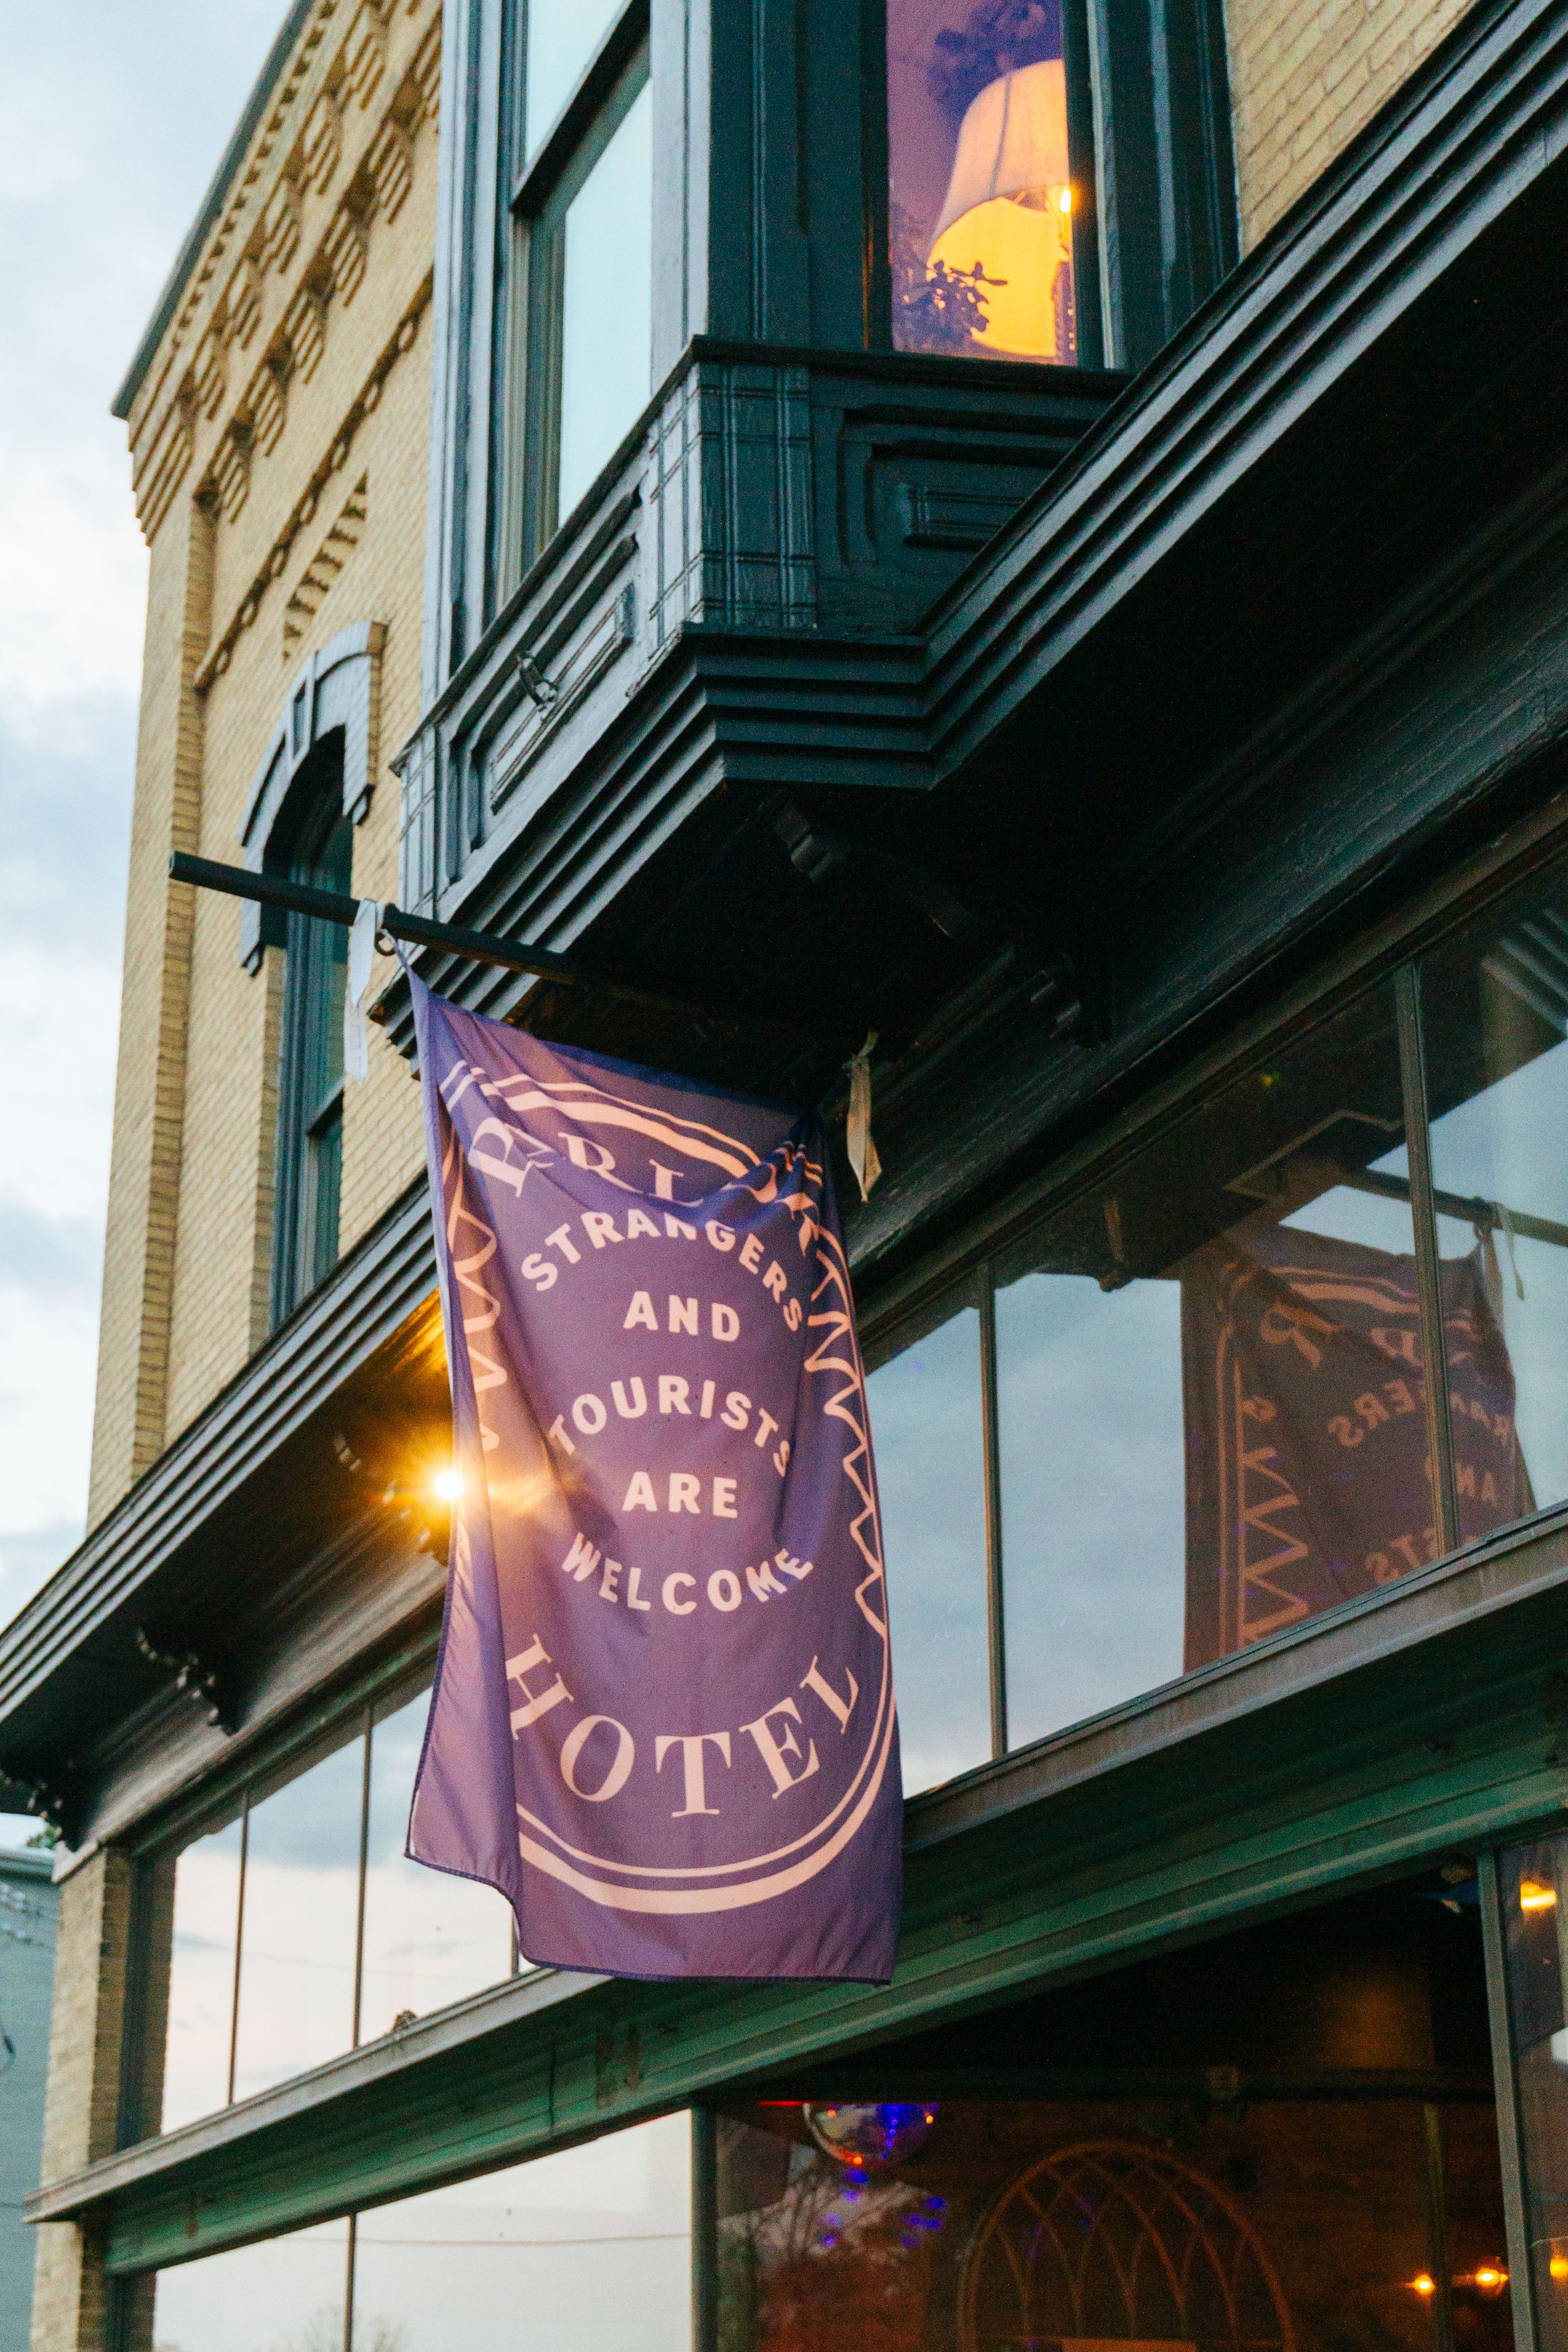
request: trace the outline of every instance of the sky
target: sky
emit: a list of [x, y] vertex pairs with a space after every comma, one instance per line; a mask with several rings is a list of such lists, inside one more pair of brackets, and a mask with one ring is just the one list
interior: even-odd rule
[[0, 0], [0, 82], [6, 122], [0, 155], [0, 1620], [6, 1622], [79, 1540], [84, 1531], [146, 560], [132, 510], [124, 428], [108, 414], [111, 400], [283, 15], [280, 0]]

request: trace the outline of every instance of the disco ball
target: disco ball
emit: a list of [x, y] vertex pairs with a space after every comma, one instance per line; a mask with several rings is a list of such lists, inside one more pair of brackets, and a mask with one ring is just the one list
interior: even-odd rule
[[939, 2113], [934, 2102], [831, 2105], [806, 2104], [802, 2111], [808, 2129], [818, 2147], [846, 2167], [858, 2172], [868, 2172], [905, 2160], [925, 2143]]

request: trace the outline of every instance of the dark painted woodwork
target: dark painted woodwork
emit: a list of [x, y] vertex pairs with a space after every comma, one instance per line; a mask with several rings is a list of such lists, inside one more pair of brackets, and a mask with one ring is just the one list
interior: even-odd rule
[[[43, 1784], [73, 1839], [89, 1833], [100, 1795], [122, 1771], [166, 1794], [182, 1759], [212, 1761], [225, 1737], [182, 1711], [180, 1738], [158, 1762], [169, 1710], [163, 1675], [136, 1646], [138, 1625], [162, 1648], [195, 1651], [219, 1669], [252, 1739], [318, 1681], [327, 1684], [429, 1602], [437, 1580], [428, 1554], [415, 1549], [419, 1528], [374, 1502], [412, 1459], [438, 1458], [450, 1432], [428, 1211], [423, 1182], [392, 1210], [113, 1509], [0, 1635], [0, 1760], [15, 1793]], [[348, 1468], [332, 1443], [341, 1433], [363, 1466]]]
[[[629, 39], [648, 28], [654, 117], [652, 379], [666, 385], [697, 338], [845, 355], [889, 351], [884, 13], [872, 0], [653, 0], [624, 19]], [[438, 237], [436, 459], [426, 695], [440, 689], [490, 630], [532, 538], [515, 514], [523, 397], [520, 320], [528, 263], [510, 215], [519, 197], [521, 10], [516, 0], [467, 0], [450, 28]], [[1074, 38], [1083, 133], [1091, 78], [1104, 143], [1106, 306], [1119, 364], [1141, 366], [1222, 278], [1236, 258], [1236, 232], [1222, 15], [1217, 0], [1126, 0], [1091, 59], [1086, 26]], [[525, 214], [581, 136], [597, 94], [590, 83], [530, 173], [520, 199]], [[994, 502], [1006, 492], [984, 457], [969, 480], [963, 446], [947, 446], [940, 459], [957, 488]], [[957, 372], [1030, 378], [1037, 370], [975, 360]], [[1083, 271], [1086, 303], [1096, 306], [1099, 261]]]
[[[35, 2219], [97, 2210], [115, 2270], [184, 2258], [542, 2151], [706, 2095], [736, 2096], [817, 2066], [834, 2073], [892, 2042], [1206, 1938], [1240, 1921], [1302, 1911], [1356, 1888], [1382, 1885], [1560, 1814], [1568, 1785], [1557, 1757], [1552, 1665], [1568, 1645], [1568, 1512], [1558, 1511], [1386, 1589], [910, 1803], [906, 1921], [894, 1986], [646, 1984], [537, 1972], [509, 1982], [215, 2116], [108, 2158], [29, 2200]], [[1428, 2061], [1474, 2074], [1461, 2036]], [[1426, 2061], [1407, 2037], [1394, 2056]]]
[[[849, 122], [817, 65], [881, 39], [876, 11], [764, 0], [749, 12], [652, 6], [661, 320], [660, 391], [578, 514], [505, 596], [499, 524], [499, 328], [509, 243], [500, 0], [452, 11], [437, 381], [442, 465], [426, 719], [404, 756], [406, 905], [639, 968], [651, 986], [710, 1001], [745, 995], [884, 1032], [876, 1123], [888, 1175], [850, 1231], [872, 1339], [938, 1252], [956, 1267], [1219, 1060], [1311, 1019], [1357, 973], [1405, 959], [1465, 901], [1561, 839], [1568, 707], [1563, 360], [1568, 356], [1568, 18], [1547, 0], [1484, 0], [1259, 249], [1179, 326], [1226, 257], [1215, 190], [1171, 200], [1158, 271], [1127, 247], [1109, 307], [1143, 371], [1136, 381], [867, 352], [879, 235], [864, 81]], [[667, 2107], [962, 2026], [1006, 2001], [1556, 1819], [1567, 1797], [1544, 1679], [1568, 1651], [1568, 1521], [1558, 1512], [910, 1804], [909, 1929], [894, 1989], [651, 1987], [530, 1976], [47, 2192], [38, 2211], [104, 2210], [117, 2269], [202, 2252], [560, 2144]], [[0, 1641], [0, 1753], [14, 1778], [56, 1790], [73, 1824], [152, 1848], [374, 1683], [428, 1655], [434, 1566], [375, 1517], [331, 1443], [386, 1422], [394, 1452], [442, 1428], [427, 1210], [410, 1194], [155, 1466]], [[744, 1019], [687, 1024], [430, 959], [427, 971], [467, 1001], [610, 1051], [803, 1099], [833, 1094], [837, 1062]], [[1118, 18], [1114, 135], [1130, 142], [1163, 54], [1201, 103], [1217, 19], [1169, 7]], [[232, 1667], [242, 1704], [233, 1741], [171, 1696], [132, 1640], [135, 1626]], [[804, 828], [852, 845], [816, 879], [789, 852]], [[1083, 1001], [1079, 1020], [1034, 983], [1058, 967]], [[972, 919], [933, 922], [932, 877]]]

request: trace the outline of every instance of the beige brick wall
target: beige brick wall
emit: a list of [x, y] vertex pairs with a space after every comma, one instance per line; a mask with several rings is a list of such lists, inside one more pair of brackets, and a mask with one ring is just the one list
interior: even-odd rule
[[1249, 249], [1308, 187], [1419, 64], [1464, 12], [1469, 0], [1227, 0], [1226, 9], [1242, 246]]
[[[206, 694], [206, 753], [200, 830], [200, 854], [232, 864], [240, 858], [239, 830], [249, 790], [300, 662], [345, 626], [369, 619], [387, 625], [379, 668], [379, 772], [370, 815], [354, 837], [354, 889], [386, 898], [396, 891], [398, 793], [384, 756], [405, 740], [418, 716], [430, 338], [427, 310], [408, 350], [387, 377], [382, 398], [354, 436], [321, 517], [341, 509], [346, 488], [365, 481], [363, 530], [320, 604], [284, 655], [284, 619], [297, 580], [321, 544], [314, 532]], [[252, 977], [239, 964], [237, 902], [198, 893], [192, 944], [186, 1088], [170, 1331], [166, 1437], [171, 1441], [244, 1362], [266, 1330], [271, 1247], [271, 1180], [281, 951], [268, 950], [266, 977]], [[341, 1239], [345, 1248], [407, 1182], [419, 1163], [418, 1095], [408, 1068], [372, 1028], [373, 1081], [346, 1090]]]
[[[58, 1905], [49, 2067], [40, 2177], [44, 2183], [68, 2176], [114, 2149], [119, 2117], [131, 1911], [132, 1868], [123, 1853], [102, 1850], [72, 1874], [61, 1888]], [[49, 2223], [37, 2230], [32, 2339], [34, 2352], [97, 2352], [104, 2338], [106, 2289], [101, 2244], [95, 2233], [70, 2223]]]
[[[437, 0], [317, 0], [131, 411], [131, 442], [139, 512], [152, 551], [89, 1514], [96, 1523], [267, 1336], [281, 958], [270, 950], [259, 977], [239, 968], [237, 905], [167, 883], [167, 855], [176, 847], [237, 863], [239, 816], [293, 676], [310, 653], [355, 623], [381, 622], [374, 803], [355, 841], [354, 887], [382, 898], [395, 895], [397, 783], [385, 765], [418, 719], [440, 29]], [[373, 1077], [346, 1105], [341, 1235], [346, 1248], [406, 1183], [418, 1167], [417, 1102], [407, 1072], [373, 1030]]]

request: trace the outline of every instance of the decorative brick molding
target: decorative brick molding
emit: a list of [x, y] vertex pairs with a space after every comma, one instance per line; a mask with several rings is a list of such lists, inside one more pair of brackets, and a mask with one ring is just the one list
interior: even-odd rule
[[281, 654], [285, 660], [294, 652], [364, 531], [368, 513], [368, 476], [362, 475], [332, 525], [303, 572], [284, 609]]
[[[286, 571], [299, 536], [317, 519], [327, 486], [346, 466], [361, 425], [378, 407], [386, 379], [400, 359], [412, 350], [431, 296], [434, 273], [427, 271], [396, 329], [384, 347], [334, 433], [329, 448], [310, 472], [306, 488], [297, 499], [237, 609], [208, 650], [195, 680], [196, 693], [203, 694], [228, 669], [236, 643], [254, 624], [269, 591]], [[292, 646], [286, 635], [284, 645], [285, 658]]]
[[[343, 731], [342, 807], [355, 825], [363, 823], [373, 803], [378, 763], [378, 665], [386, 633], [382, 623], [363, 622], [343, 630], [305, 663], [297, 677], [249, 793], [238, 835], [245, 866], [254, 872], [273, 870], [296, 781], [323, 738], [338, 728]], [[244, 900], [240, 910], [240, 960], [253, 974], [261, 969], [265, 946], [282, 943], [282, 919], [278, 911]]]
[[[207, 463], [197, 495], [210, 495], [225, 518], [236, 518], [246, 504], [252, 465], [275, 448], [284, 428], [289, 386], [310, 379], [320, 362], [332, 304], [348, 305], [363, 281], [374, 224], [396, 218], [412, 185], [416, 143], [438, 118], [442, 18], [436, 9], [401, 73], [387, 89], [395, 16], [420, 15], [429, 1], [360, 0], [339, 47], [323, 70], [321, 49], [333, 21], [346, 15], [340, 0], [323, 0], [305, 31], [248, 162], [164, 341], [160, 388], [134, 430], [136, 510], [146, 540], [154, 538], [195, 457], [197, 419], [215, 424], [231, 400], [233, 414]], [[245, 377], [235, 365], [249, 351], [267, 306], [269, 278], [296, 268], [310, 203], [331, 190], [349, 148], [363, 149], [258, 362]], [[374, 100], [382, 110], [366, 142], [355, 120]], [[302, 104], [307, 110], [279, 164], [277, 152]]]

